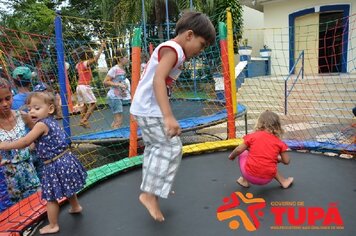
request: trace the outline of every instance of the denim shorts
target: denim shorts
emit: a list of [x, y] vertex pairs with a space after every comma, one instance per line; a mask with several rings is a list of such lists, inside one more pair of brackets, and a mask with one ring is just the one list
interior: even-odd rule
[[107, 100], [107, 104], [108, 104], [113, 114], [122, 113], [123, 111], [123, 107], [122, 100], [120, 99], [107, 97], [106, 100]]

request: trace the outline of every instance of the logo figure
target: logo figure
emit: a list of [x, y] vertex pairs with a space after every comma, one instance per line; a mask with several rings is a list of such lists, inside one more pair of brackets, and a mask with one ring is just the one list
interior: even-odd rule
[[[223, 198], [224, 205], [218, 207], [217, 212], [217, 217], [219, 221], [223, 221], [235, 217], [239, 217], [247, 231], [254, 231], [258, 229], [260, 225], [258, 218], [263, 216], [262, 210], [266, 205], [264, 198], [253, 198], [253, 193], [246, 193], [246, 197], [240, 192], [234, 192], [230, 194], [230, 198], [228, 197]], [[240, 221], [232, 219], [229, 223], [229, 228], [236, 231], [240, 226]], [[248, 204], [247, 209], [248, 215], [242, 210], [237, 208], [240, 204], [239, 197], [243, 203]]]

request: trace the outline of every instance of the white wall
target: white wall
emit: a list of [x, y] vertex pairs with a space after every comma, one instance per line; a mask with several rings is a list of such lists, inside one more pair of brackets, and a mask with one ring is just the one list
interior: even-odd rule
[[259, 56], [259, 50], [263, 47], [264, 43], [264, 35], [263, 31], [264, 23], [263, 24], [264, 18], [263, 13], [261, 12], [245, 6], [243, 6], [243, 12], [244, 26], [242, 39], [247, 38], [249, 46], [252, 46], [253, 50], [252, 52], [252, 56]]

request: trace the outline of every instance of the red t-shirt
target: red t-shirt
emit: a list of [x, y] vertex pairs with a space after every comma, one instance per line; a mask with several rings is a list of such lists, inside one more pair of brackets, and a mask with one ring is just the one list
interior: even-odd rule
[[249, 152], [248, 157], [246, 163], [246, 170], [248, 174], [261, 178], [270, 179], [275, 177], [277, 171], [278, 155], [288, 149], [288, 146], [276, 136], [268, 132], [264, 131], [257, 131], [255, 132], [244, 136], [244, 142], [249, 148]]
[[78, 74], [79, 79], [78, 80], [78, 85], [90, 85], [90, 84], [92, 77], [92, 72], [90, 66], [87, 65], [87, 61], [85, 61], [77, 64], [76, 67]]

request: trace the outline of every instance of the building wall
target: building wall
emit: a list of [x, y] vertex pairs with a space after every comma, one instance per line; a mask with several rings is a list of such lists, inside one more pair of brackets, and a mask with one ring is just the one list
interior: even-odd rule
[[266, 44], [273, 50], [272, 57], [272, 73], [277, 74], [287, 74], [289, 71], [289, 14], [302, 10], [318, 6], [344, 4], [350, 4], [350, 17], [349, 32], [348, 55], [348, 60], [347, 71], [349, 72], [356, 73], [355, 63], [356, 53], [356, 42], [356, 31], [354, 26], [356, 23], [356, 2], [352, 0], [335, 1], [331, 0], [318, 0], [318, 4], [315, 4], [315, 1], [305, 0], [300, 0], [296, 1], [277, 1], [270, 3], [264, 4], [264, 25], [266, 29], [264, 35]]
[[244, 6], [243, 7], [243, 16], [244, 22], [243, 39], [247, 37], [249, 46], [252, 46], [253, 50], [251, 55], [254, 56], [259, 56], [259, 49], [263, 48], [264, 42], [264, 34], [263, 29], [264, 25], [263, 20], [264, 22], [264, 14], [261, 12], [251, 8]]

